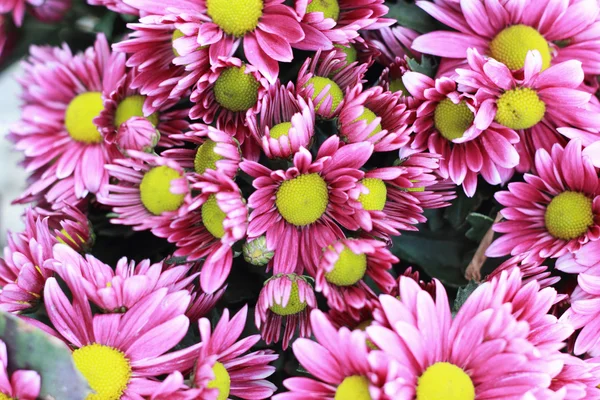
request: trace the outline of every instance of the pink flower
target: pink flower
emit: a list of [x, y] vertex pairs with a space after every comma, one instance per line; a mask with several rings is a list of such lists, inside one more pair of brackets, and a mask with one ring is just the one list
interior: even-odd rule
[[284, 330], [282, 344], [283, 350], [287, 348], [297, 329], [300, 337], [307, 337], [311, 334], [309, 317], [310, 311], [317, 306], [313, 288], [306, 278], [293, 274], [280, 274], [269, 279], [265, 284], [259, 294], [255, 312], [255, 323], [267, 345], [280, 341], [282, 326]]
[[600, 7], [596, 0], [579, 0], [560, 2], [552, 0], [527, 0], [519, 2], [499, 2], [486, 0], [474, 2], [462, 2], [440, 1], [433, 3], [426, 1], [418, 1], [417, 5], [441, 22], [457, 31], [437, 31], [428, 33], [415, 39], [412, 46], [417, 51], [443, 57], [442, 65], [438, 74], [446, 74], [465, 64], [468, 48], [475, 48], [480, 54], [487, 54], [506, 65], [512, 70], [518, 70], [524, 67], [527, 51], [538, 50], [542, 56], [542, 65], [544, 69], [554, 64], [573, 59], [581, 61], [587, 74], [600, 74], [600, 60], [596, 57], [600, 50], [600, 34], [596, 30]]
[[383, 70], [379, 78], [378, 83], [385, 91], [389, 91], [393, 93], [397, 93], [400, 97], [400, 101], [406, 104], [409, 115], [406, 123], [413, 124], [416, 117], [416, 112], [422, 101], [412, 96], [405, 86], [402, 79], [405, 73], [409, 72], [410, 70], [406, 60], [397, 56], [396, 59]]
[[36, 400], [40, 394], [41, 382], [41, 378], [37, 371], [29, 370], [11, 370], [12, 372], [9, 376], [8, 365], [8, 354], [6, 344], [0, 340], [0, 396], [7, 398], [12, 398], [26, 400]]
[[224, 310], [221, 318], [214, 329], [211, 329], [210, 321], [203, 317], [199, 322], [199, 327], [201, 339], [201, 346], [193, 377], [194, 387], [206, 388], [207, 394], [218, 397], [204, 397], [208, 399], [227, 399], [230, 395], [251, 400], [268, 399], [277, 390], [276, 386], [265, 379], [275, 372], [275, 367], [268, 365], [279, 357], [271, 350], [263, 350], [247, 353], [260, 339], [260, 335], [252, 335], [238, 340], [245, 326], [247, 314], [247, 306], [244, 306], [239, 312], [230, 319], [228, 309]]
[[108, 9], [117, 13], [138, 16], [140, 15], [140, 11], [138, 9], [126, 4], [124, 0], [87, 0], [88, 4], [96, 6], [103, 6], [108, 8]]
[[57, 22], [62, 19], [67, 12], [71, 7], [71, 0], [46, 0], [42, 1], [36, 0], [2, 0], [0, 3], [0, 13], [3, 14], [12, 12], [14, 21], [17, 26], [21, 26], [25, 15], [25, 11], [27, 10], [38, 19], [45, 22]]
[[599, 359], [595, 358], [583, 360], [568, 354], [563, 354], [564, 366], [560, 373], [554, 377], [550, 389], [554, 392], [564, 396], [565, 399], [600, 399], [600, 389], [598, 386], [600, 383], [600, 368]]
[[[79, 209], [86, 204], [75, 204], [75, 206], [64, 202], [60, 207], [60, 211], [56, 210], [48, 210], [37, 206], [33, 211], [35, 215], [41, 218], [47, 217], [49, 231], [54, 234], [58, 242], [66, 244], [80, 253], [89, 251], [92, 247], [95, 240], [91, 224], [88, 219], [86, 214]], [[85, 203], [81, 200], [80, 203]]]
[[386, 67], [399, 60], [403, 60], [407, 57], [413, 57], [420, 60], [421, 54], [411, 49], [412, 43], [419, 36], [419, 33], [411, 29], [398, 25], [391, 27], [383, 27], [376, 31], [367, 31], [362, 33], [370, 40], [372, 44], [380, 50], [381, 54], [377, 60]]
[[587, 156], [582, 155], [581, 141], [571, 140], [564, 149], [555, 143], [550, 154], [544, 148], [537, 151], [535, 158], [536, 175], [524, 174], [525, 182], [513, 182], [508, 185], [508, 191], [497, 192], [495, 197], [505, 208], [499, 211], [507, 221], [496, 223], [493, 228], [497, 232], [504, 234], [493, 242], [486, 252], [486, 256], [493, 257], [524, 254], [528, 257], [556, 258], [568, 253], [577, 252], [583, 244], [600, 239], [600, 182], [597, 170]]
[[249, 207], [253, 210], [250, 216], [247, 236], [251, 239], [266, 234], [267, 247], [276, 252], [273, 259], [274, 273], [301, 273], [305, 268], [313, 272], [320, 258], [321, 249], [344, 235], [338, 224], [355, 231], [360, 227], [354, 215], [355, 208], [360, 207], [358, 199], [362, 186], [357, 182], [365, 175], [360, 169], [372, 153], [373, 145], [366, 142], [342, 146], [337, 136], [332, 136], [322, 144], [314, 161], [308, 150], [301, 148], [294, 156], [293, 162], [294, 166], [285, 170], [273, 171], [258, 163], [250, 161], [243, 161], [240, 166], [242, 170], [254, 178], [253, 185], [257, 190], [249, 197]]
[[[500, 276], [503, 271], [509, 271], [516, 267], [521, 271], [524, 283], [533, 280], [537, 281], [541, 288], [552, 287], [561, 280], [560, 276], [554, 276], [547, 266], [543, 265], [546, 261], [537, 257], [532, 257], [525, 253], [514, 256], [505, 261], [485, 278], [489, 281], [495, 277]], [[559, 295], [559, 301], [567, 297], [566, 295]]]

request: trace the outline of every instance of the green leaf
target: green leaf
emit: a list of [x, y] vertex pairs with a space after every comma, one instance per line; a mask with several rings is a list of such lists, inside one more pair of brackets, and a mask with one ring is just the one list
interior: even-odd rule
[[116, 13], [110, 12], [105, 14], [95, 26], [93, 31], [99, 32], [105, 34], [108, 40], [112, 40], [111, 39], [113, 35], [113, 31], [117, 15]]
[[458, 289], [457, 295], [455, 299], [453, 310], [455, 313], [459, 310], [466, 301], [471, 294], [479, 287], [479, 283], [474, 281], [470, 281], [467, 285]]
[[435, 77], [439, 64], [436, 58], [426, 55], [422, 55], [420, 64], [415, 58], [409, 58], [407, 63], [411, 70], [417, 72], [421, 73], [430, 77], [433, 78]]
[[390, 18], [396, 19], [399, 25], [412, 29], [420, 33], [425, 33], [446, 28], [443, 24], [436, 20], [420, 8], [413, 3], [409, 3], [404, 0], [399, 0], [395, 3], [386, 2], [386, 4], [389, 8], [389, 12], [386, 16]]
[[485, 215], [478, 213], [470, 213], [467, 217], [467, 221], [471, 226], [465, 235], [469, 239], [479, 243], [494, 223], [493, 219]]
[[11, 371], [22, 370], [33, 370], [38, 372], [41, 377], [41, 385], [40, 398], [46, 400], [58, 399], [65, 400], [84, 400], [91, 391], [87, 381], [76, 368], [69, 348], [60, 340], [27, 323], [23, 320], [8, 313], [0, 312], [0, 339], [6, 344], [8, 356], [8, 366]]
[[457, 191], [457, 198], [453, 200], [451, 206], [445, 209], [444, 216], [454, 229], [459, 230], [465, 227], [466, 223], [466, 219], [469, 214], [479, 208], [483, 201], [482, 195], [477, 191], [474, 196], [470, 198], [459, 188]]

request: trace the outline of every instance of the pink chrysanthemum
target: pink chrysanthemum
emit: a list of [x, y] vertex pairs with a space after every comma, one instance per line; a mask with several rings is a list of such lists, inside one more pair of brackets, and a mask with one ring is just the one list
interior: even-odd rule
[[41, 378], [37, 371], [29, 370], [16, 370], [9, 374], [7, 367], [9, 356], [6, 344], [0, 340], [0, 398], [26, 400], [36, 400], [40, 394], [41, 384]]
[[191, 199], [189, 186], [182, 167], [175, 161], [141, 152], [135, 151], [127, 152], [131, 158], [114, 160], [114, 163], [106, 166], [111, 176], [116, 179], [117, 183], [107, 185], [107, 195], [98, 195], [98, 201], [102, 204], [114, 207], [112, 211], [119, 216], [111, 219], [112, 223], [133, 226], [134, 230], [158, 229], [164, 225], [168, 225], [176, 214], [183, 210], [183, 205]]
[[[355, 309], [348, 307], [342, 310], [338, 310], [334, 308], [330, 308], [327, 314], [334, 327], [337, 329], [345, 327], [351, 330], [358, 329], [364, 331], [375, 319], [374, 314], [379, 307], [380, 307], [377, 295], [367, 286], [364, 291], [366, 301], [359, 302], [362, 303], [361, 308]], [[367, 346], [371, 348], [369, 341]]]
[[227, 284], [220, 289], [213, 293], [204, 293], [196, 282], [193, 289], [190, 291], [191, 295], [191, 302], [186, 314], [191, 321], [196, 321], [205, 316], [211, 311], [222, 297], [227, 289]]
[[269, 87], [268, 91], [261, 101], [260, 110], [257, 114], [248, 115], [247, 123], [251, 133], [256, 141], [260, 143], [265, 155], [270, 158], [287, 158], [296, 153], [300, 147], [309, 148], [314, 134], [315, 112], [312, 102], [306, 102], [303, 97], [296, 94], [294, 86], [290, 81], [286, 87], [278, 82]]
[[[255, 323], [257, 327], [261, 331], [261, 335], [266, 344], [277, 343], [282, 336], [282, 349], [287, 349], [290, 341], [297, 330], [300, 337], [309, 337], [311, 332], [309, 318], [309, 314], [317, 305], [313, 288], [306, 278], [293, 274], [281, 274], [273, 277], [267, 281], [259, 294], [255, 312]], [[284, 331], [281, 336], [282, 327]]]
[[356, 61], [348, 64], [346, 64], [345, 58], [341, 56], [336, 52], [329, 52], [325, 57], [321, 58], [319, 50], [314, 57], [306, 60], [299, 71], [296, 83], [296, 92], [302, 96], [312, 99], [316, 114], [325, 118], [332, 118], [338, 115], [344, 103], [344, 97], [347, 90], [363, 81], [363, 77], [368, 67], [366, 64], [360, 64]]
[[260, 335], [252, 335], [238, 340], [245, 327], [247, 315], [247, 306], [245, 306], [229, 320], [229, 310], [225, 309], [221, 318], [213, 330], [209, 320], [204, 318], [199, 321], [199, 328], [201, 339], [201, 346], [193, 377], [195, 387], [205, 388], [208, 395], [212, 395], [217, 397], [205, 397], [220, 400], [228, 399], [230, 395], [250, 400], [257, 400], [270, 398], [277, 389], [275, 385], [265, 379], [275, 372], [275, 367], [268, 365], [279, 357], [271, 350], [263, 350], [247, 353], [260, 339]]
[[202, 290], [208, 293], [213, 293], [222, 286], [229, 275], [233, 260], [233, 253], [232, 246], [246, 236], [248, 222], [248, 209], [238, 185], [229, 178], [221, 173], [208, 168], [203, 174], [195, 179], [190, 188], [200, 192], [185, 208], [185, 212], [173, 219], [171, 224], [152, 230], [157, 236], [167, 238], [169, 242], [175, 243], [178, 248], [173, 255], [180, 257], [185, 257], [191, 262], [204, 258], [200, 280]]
[[564, 395], [564, 399], [575, 400], [582, 399], [600, 399], [600, 363], [600, 359], [596, 358], [583, 360], [568, 354], [563, 354], [564, 366], [560, 373], [554, 377], [550, 389], [552, 392], [546, 396], [551, 399], [553, 394], [557, 399]]
[[600, 74], [600, 60], [597, 55], [600, 51], [600, 35], [595, 28], [597, 19], [600, 14], [600, 7], [596, 0], [581, 0], [557, 2], [553, 0], [528, 0], [517, 2], [488, 1], [460, 2], [440, 1], [433, 3], [426, 1], [418, 1], [417, 5], [441, 22], [458, 31], [436, 31], [417, 37], [413, 43], [413, 48], [421, 52], [444, 57], [438, 74], [452, 73], [455, 68], [465, 64], [468, 48], [475, 48], [479, 52], [490, 56], [505, 64], [512, 70], [518, 70], [524, 67], [527, 51], [536, 50], [541, 53], [543, 68], [571, 59], [580, 59], [587, 74]]
[[388, 376], [382, 391], [391, 399], [409, 398], [486, 399], [491, 398], [520, 399], [528, 393], [549, 387], [553, 378], [561, 371], [563, 364], [559, 350], [572, 332], [571, 326], [559, 323], [555, 317], [547, 314], [557, 293], [552, 288], [540, 290], [534, 281], [523, 288], [518, 269], [509, 275], [505, 273], [500, 279], [482, 285], [465, 301], [453, 320], [444, 287], [437, 281], [435, 300], [412, 279], [400, 277], [400, 299], [387, 295], [380, 296], [381, 305], [390, 327], [372, 325], [367, 328], [368, 336], [380, 350], [371, 351], [369, 360], [375, 369], [387, 366]]
[[377, 84], [384, 88], [384, 90], [399, 94], [401, 100], [407, 105], [408, 111], [411, 115], [408, 121], [411, 125], [413, 123], [416, 116], [416, 111], [421, 102], [412, 96], [403, 83], [402, 78], [410, 69], [405, 59], [397, 57], [393, 62], [387, 65], [382, 72]]
[[14, 233], [8, 236], [8, 244], [4, 249], [4, 258], [0, 258], [0, 284], [2, 288], [0, 295], [0, 309], [5, 311], [16, 312], [27, 310], [38, 304], [42, 296], [46, 280], [53, 275], [50, 266], [52, 262], [52, 246], [58, 241], [48, 228], [48, 219], [36, 217], [32, 209], [27, 209], [25, 216], [25, 231], [20, 233]]
[[414, 57], [420, 60], [421, 54], [412, 49], [412, 43], [420, 34], [414, 30], [398, 25], [391, 27], [384, 27], [376, 31], [368, 31], [363, 33], [370, 41], [374, 46], [378, 48], [381, 54], [378, 58], [379, 63], [386, 66], [398, 61], [398, 59], [404, 60], [405, 56]]
[[372, 154], [373, 145], [366, 142], [342, 146], [337, 136], [332, 136], [322, 144], [314, 161], [308, 150], [301, 148], [294, 156], [293, 162], [294, 166], [286, 170], [273, 171], [258, 163], [250, 161], [243, 161], [240, 166], [242, 170], [254, 178], [253, 185], [257, 190], [249, 197], [249, 206], [252, 210], [248, 230], [248, 237], [252, 239], [265, 234], [268, 248], [275, 251], [274, 262], [274, 274], [285, 273], [301, 273], [306, 268], [313, 273], [320, 257], [321, 249], [344, 235], [339, 224], [350, 230], [357, 230], [359, 226], [353, 211], [360, 206], [358, 199], [362, 187], [358, 181], [365, 175], [359, 170]]
[[88, 219], [86, 214], [79, 209], [84, 204], [78, 204], [72, 205], [67, 203], [63, 203], [59, 210], [49, 210], [39, 207], [32, 209], [34, 213], [41, 218], [47, 217], [49, 231], [54, 234], [58, 242], [66, 244], [75, 250], [81, 253], [86, 252], [92, 248], [95, 238], [93, 233], [91, 224]]
[[71, 7], [71, 0], [46, 0], [42, 1], [36, 0], [2, 0], [0, 3], [0, 14], [12, 13], [14, 22], [18, 26], [22, 25], [26, 10], [28, 11], [38, 19], [45, 22], [57, 22], [63, 18], [66, 13]]
[[189, 325], [189, 320], [184, 314], [190, 300], [188, 291], [179, 291], [168, 294], [168, 288], [162, 288], [152, 293], [123, 314], [101, 314], [93, 315], [86, 296], [74, 296], [72, 303], [66, 297], [55, 278], [49, 278], [44, 293], [46, 310], [51, 321], [66, 343], [73, 348], [73, 359], [76, 367], [86, 379], [98, 398], [112, 399], [129, 398], [138, 398], [148, 393], [148, 388], [154, 387], [153, 378], [176, 371], [184, 372], [192, 368], [200, 344], [180, 350], [167, 353], [186, 335]]
[[525, 182], [513, 182], [508, 185], [508, 191], [497, 192], [495, 197], [505, 208], [499, 211], [507, 221], [496, 223], [493, 228], [496, 232], [505, 233], [493, 242], [486, 252], [486, 256], [495, 257], [509, 254], [513, 255], [526, 254], [534, 257], [547, 258], [555, 258], [571, 252], [577, 252], [583, 244], [600, 239], [600, 181], [597, 170], [591, 163], [590, 159], [582, 154], [581, 141], [573, 140], [564, 148], [555, 144], [550, 155], [544, 148], [537, 151], [535, 158], [535, 164], [537, 175], [525, 174]]
[[363, 91], [363, 85], [359, 84], [346, 91], [345, 100], [338, 117], [339, 134], [344, 142], [351, 143], [366, 141], [373, 143], [375, 152], [384, 152], [396, 150], [406, 145], [409, 141], [412, 128], [408, 125], [411, 114], [405, 104], [400, 101], [400, 96], [389, 92], [384, 92], [382, 86], [375, 86]]
[[322, 292], [326, 298], [329, 306], [340, 311], [350, 308], [359, 310], [367, 304], [369, 289], [363, 278], [369, 276], [383, 292], [389, 292], [396, 282], [390, 272], [393, 264], [399, 262], [398, 258], [392, 255], [385, 242], [369, 239], [342, 239], [331, 243], [324, 249], [322, 257], [316, 271], [315, 282], [315, 288], [317, 292]]
[[284, 0], [177, 0], [169, 2], [167, 6], [160, 0], [125, 0], [126, 3], [149, 13], [158, 15], [171, 14], [185, 14], [186, 22], [180, 29], [187, 34], [196, 26], [198, 47], [209, 46], [211, 62], [217, 62], [219, 57], [227, 56], [232, 47], [237, 47], [242, 40], [244, 54], [249, 63], [256, 67], [271, 83], [275, 82], [279, 73], [279, 62], [289, 62], [293, 60], [292, 47], [303, 40], [305, 36], [292, 7], [282, 4]]
[[93, 120], [103, 109], [103, 93], [124, 75], [124, 55], [111, 54], [106, 38], [102, 35], [98, 35], [95, 45], [84, 53], [74, 56], [66, 45], [61, 48], [32, 47], [30, 58], [24, 63], [25, 75], [20, 81], [24, 89], [23, 97], [24, 103], [21, 121], [12, 128], [10, 137], [15, 143], [16, 149], [24, 152], [26, 169], [31, 172], [34, 180], [18, 201], [25, 202], [40, 200], [53, 186], [62, 183], [66, 184], [58, 190], [83, 199], [89, 193], [97, 193], [108, 181], [108, 175], [103, 166], [120, 155], [117, 149], [104, 141]]
[[494, 122], [486, 108], [480, 106], [466, 95], [458, 92], [456, 82], [448, 78], [432, 79], [425, 75], [415, 72], [407, 72], [402, 79], [407, 89], [414, 97], [423, 102], [418, 109], [414, 128], [416, 133], [411, 144], [411, 149], [420, 150], [428, 148], [430, 152], [441, 155], [439, 174], [445, 179], [449, 178], [458, 185], [462, 185], [467, 196], [473, 196], [477, 187], [477, 178], [479, 174], [489, 183], [498, 184], [506, 182], [513, 175], [513, 168], [519, 163], [519, 156], [514, 146], [520, 138], [513, 130]]
[[[485, 278], [488, 281], [498, 276], [500, 276], [503, 271], [510, 271], [516, 267], [520, 270], [523, 278], [523, 282], [528, 282], [532, 280], [537, 281], [542, 288], [553, 286], [561, 280], [560, 276], [553, 275], [544, 264], [545, 260], [536, 257], [532, 257], [526, 254], [520, 254], [510, 258], [504, 262]], [[566, 295], [559, 295], [561, 301]]]
[[293, 345], [294, 354], [300, 363], [313, 377], [294, 377], [286, 379], [283, 384], [290, 391], [273, 396], [273, 400], [304, 400], [310, 398], [333, 400], [377, 400], [381, 399], [378, 384], [383, 381], [381, 374], [375, 374], [369, 364], [366, 335], [363, 331], [357, 330], [351, 331], [344, 327], [336, 330], [325, 314], [318, 310], [313, 310], [310, 316], [312, 328], [317, 342], [308, 339], [302, 338], [296, 340]]
[[[518, 132], [520, 139], [517, 149], [520, 155], [519, 172], [526, 172], [531, 169], [534, 155], [538, 149], [543, 148], [549, 151], [554, 143], [562, 144], [567, 142], [556, 130], [557, 127], [600, 128], [598, 113], [591, 109], [591, 94], [579, 89], [584, 77], [580, 61], [572, 60], [556, 64], [542, 71], [542, 61], [539, 52], [529, 52], [525, 60], [525, 67], [522, 79], [518, 78], [503, 64], [493, 59], [486, 59], [475, 50], [468, 50], [468, 58], [470, 69], [458, 69], [456, 80], [462, 90], [472, 92], [476, 100], [480, 105], [480, 117], [482, 121], [492, 121]], [[492, 154], [491, 150], [499, 145], [486, 146], [486, 150]]]

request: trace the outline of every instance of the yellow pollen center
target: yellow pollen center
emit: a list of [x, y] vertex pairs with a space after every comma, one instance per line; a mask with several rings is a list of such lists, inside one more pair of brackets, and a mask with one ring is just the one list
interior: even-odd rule
[[416, 400], [437, 400], [441, 399], [448, 400], [475, 400], [475, 389], [471, 378], [459, 367], [450, 363], [444, 362], [437, 362], [426, 369], [426, 371], [419, 377], [416, 391], [417, 395]]
[[[355, 329], [363, 331], [365, 331], [367, 327], [371, 326], [373, 322], [373, 320], [365, 320], [358, 324]], [[366, 342], [367, 347], [372, 350], [378, 350], [379, 348], [369, 339], [367, 339]]]
[[536, 50], [540, 52], [542, 59], [542, 69], [549, 68], [551, 61], [551, 51], [548, 43], [542, 35], [535, 29], [530, 26], [522, 25], [513, 25], [501, 31], [490, 43], [490, 56], [503, 63], [511, 70], [518, 70], [524, 67], [526, 56], [529, 51]]
[[[332, 97], [331, 104], [331, 109], [335, 110], [343, 99], [344, 95], [340, 87], [331, 79], [318, 76], [314, 76], [308, 80], [305, 86], [313, 85], [313, 91], [312, 100], [314, 100], [319, 96], [326, 86], [330, 85], [328, 91], [328, 95]], [[318, 109], [326, 99], [329, 96], [325, 95], [314, 108]]]
[[367, 268], [367, 257], [365, 253], [357, 254], [353, 252], [347, 247], [345, 246], [341, 253], [332, 270], [324, 275], [327, 281], [338, 286], [350, 286], [355, 284], [361, 280], [364, 276]]
[[226, 216], [226, 215], [219, 207], [215, 195], [211, 195], [206, 202], [202, 205], [201, 209], [202, 221], [207, 230], [216, 238], [222, 238], [225, 233], [223, 222]]
[[281, 304], [276, 303], [271, 306], [270, 310], [274, 313], [281, 316], [285, 316], [294, 315], [299, 313], [303, 311], [306, 307], [307, 303], [300, 300], [299, 295], [298, 283], [295, 280], [292, 285], [292, 289], [290, 295], [288, 303], [284, 306]]
[[84, 346], [74, 351], [73, 356], [74, 362], [77, 368], [87, 380], [89, 384], [96, 394], [87, 395], [86, 400], [120, 400], [127, 386], [132, 374], [131, 366], [124, 354], [120, 351], [111, 347], [94, 343], [94, 344]]
[[[415, 187], [407, 188], [407, 191], [410, 192], [423, 192], [425, 191], [425, 187], [423, 186], [419, 186], [421, 187]], [[410, 181], [414, 183], [419, 182], [416, 180], [412, 180]]]
[[65, 113], [65, 127], [70, 137], [76, 141], [89, 144], [102, 142], [102, 137], [96, 126], [93, 122], [93, 119], [98, 116], [103, 109], [103, 102], [101, 92], [85, 92], [75, 97], [69, 104]]
[[276, 192], [276, 206], [279, 212], [287, 222], [296, 226], [303, 226], [308, 225], [318, 220], [324, 213], [327, 207], [329, 199], [327, 184], [321, 176], [316, 173], [300, 175], [293, 179], [284, 181]]
[[[363, 113], [357, 118], [352, 122], [356, 122], [362, 120], [364, 120], [365, 121], [367, 125], [374, 121], [377, 117], [377, 115], [371, 111], [371, 110], [366, 107], [363, 107]], [[371, 137], [376, 134], [382, 131], [382, 127], [381, 124], [377, 124], [376, 126], [368, 136], [369, 137]]]
[[207, 387], [211, 389], [218, 389], [218, 395], [216, 400], [226, 400], [229, 396], [231, 383], [231, 379], [229, 374], [227, 370], [222, 363], [216, 361], [212, 369], [215, 378], [208, 383]]
[[0, 400], [15, 400], [11, 397], [10, 397], [7, 395], [3, 393], [0, 393]]
[[365, 178], [360, 182], [369, 190], [369, 194], [360, 194], [358, 199], [361, 204], [365, 210], [382, 211], [385, 206], [386, 201], [387, 197], [387, 188], [385, 184], [381, 179], [375, 178]]
[[274, 139], [278, 139], [283, 136], [288, 136], [289, 131], [292, 126], [291, 122], [282, 122], [272, 127], [269, 132], [269, 136]]
[[333, 75], [340, 71], [345, 67], [350, 64], [358, 60], [358, 53], [355, 47], [351, 44], [345, 45], [335, 44], [334, 47], [342, 51], [345, 55], [345, 62], [341, 62], [341, 67], [333, 71], [330, 75]]
[[546, 107], [544, 102], [540, 100], [539, 96], [533, 89], [527, 88], [517, 88], [504, 92], [497, 101], [497, 111], [495, 119], [497, 122], [509, 128], [518, 130], [531, 128], [541, 121], [545, 115]]
[[594, 224], [594, 217], [592, 205], [592, 199], [581, 193], [570, 191], [566, 191], [553, 198], [547, 208], [545, 215], [545, 224], [549, 233], [556, 238], [565, 240], [569, 240], [577, 238], [586, 233], [590, 226]]
[[[141, 95], [134, 95], [126, 97], [123, 101], [121, 101], [117, 107], [114, 118], [114, 126], [118, 128], [125, 122], [126, 122], [133, 117], [144, 117], [143, 107], [146, 97]], [[154, 113], [149, 116], [145, 117], [154, 127], [159, 123], [159, 118], [157, 113]]]
[[448, 97], [439, 103], [436, 108], [434, 114], [434, 119], [435, 127], [444, 138], [451, 141], [462, 137], [466, 130], [470, 127], [473, 122], [475, 117], [473, 113], [468, 107], [466, 103], [462, 101], [458, 104], [454, 104]]
[[337, 22], [339, 17], [340, 12], [340, 8], [337, 0], [312, 0], [308, 5], [306, 11], [307, 13], [312, 12], [321, 12], [324, 14], [324, 18], [330, 18]]
[[159, 166], [153, 168], [145, 174], [140, 185], [140, 195], [142, 203], [148, 211], [155, 215], [159, 215], [167, 211], [176, 211], [183, 203], [185, 194], [173, 194], [170, 190], [172, 180], [182, 178], [181, 174], [177, 171], [167, 166]]
[[198, 147], [195, 157], [194, 162], [194, 166], [195, 172], [199, 174], [203, 174], [207, 169], [216, 170], [216, 162], [223, 159], [222, 156], [214, 152], [217, 143], [209, 139], [207, 139], [203, 144]]
[[253, 107], [258, 100], [258, 91], [259, 83], [253, 75], [245, 73], [245, 66], [240, 67], [231, 67], [224, 70], [220, 75], [216, 81], [213, 89], [216, 101], [225, 108], [233, 112], [238, 112], [245, 111]]
[[396, 92], [400, 92], [405, 96], [410, 96], [410, 92], [407, 89], [402, 80], [403, 79], [394, 79], [390, 81], [389, 86], [389, 90], [394, 93]]
[[369, 383], [366, 377], [357, 375], [353, 375], [345, 378], [339, 386], [337, 387], [334, 399], [337, 400], [371, 400], [372, 398], [369, 392]]
[[66, 243], [61, 237], [56, 237], [56, 238], [60, 243], [68, 245], [72, 247], [71, 245], [79, 246], [80, 244], [85, 243], [85, 240], [78, 234], [76, 235], [78, 240], [77, 242], [65, 229], [61, 229], [61, 233], [66, 237], [67, 241]]
[[[183, 32], [178, 29], [177, 29], [173, 32], [172, 37], [172, 42], [173, 44], [175, 40], [185, 36]], [[176, 57], [179, 57], [180, 55], [174, 47], [173, 48], [173, 52]]]
[[243, 37], [246, 33], [251, 32], [256, 28], [263, 13], [263, 0], [206, 0], [207, 13], [216, 24], [227, 34], [237, 37]]

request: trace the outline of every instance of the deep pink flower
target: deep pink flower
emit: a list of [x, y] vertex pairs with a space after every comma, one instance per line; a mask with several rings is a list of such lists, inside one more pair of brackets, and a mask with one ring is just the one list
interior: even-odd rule
[[504, 234], [493, 242], [486, 252], [487, 256], [493, 257], [524, 254], [529, 257], [555, 258], [571, 252], [577, 252], [583, 244], [600, 239], [600, 180], [598, 176], [598, 169], [593, 166], [589, 158], [582, 154], [581, 141], [571, 140], [564, 149], [555, 143], [550, 154], [544, 148], [537, 151], [535, 158], [536, 175], [524, 174], [525, 182], [513, 182], [508, 185], [508, 191], [497, 192], [495, 197], [505, 207], [500, 212], [506, 221], [497, 223], [492, 227], [495, 231]]
[[[561, 279], [560, 276], [554, 276], [545, 264], [544, 266], [545, 260], [538, 257], [532, 257], [527, 254], [520, 254], [510, 258], [504, 262], [485, 278], [488, 281], [498, 276], [504, 271], [510, 271], [516, 267], [520, 270], [523, 278], [523, 282], [528, 282], [532, 280], [537, 281], [542, 288], [554, 286]], [[559, 301], [567, 297], [566, 295], [559, 295]]]
[[28, 11], [38, 19], [45, 22], [57, 22], [63, 18], [66, 13], [71, 7], [71, 0], [0, 0], [0, 13], [3, 14], [12, 12], [14, 22], [18, 26], [22, 25], [26, 10]]
[[[563, 354], [564, 366], [560, 373], [554, 377], [549, 390], [564, 396], [565, 399], [600, 399], [600, 374], [600, 359], [596, 358], [583, 360], [568, 354]], [[553, 395], [549, 393], [548, 397]]]
[[6, 344], [0, 340], [0, 396], [8, 399], [33, 400], [37, 399], [40, 394], [41, 384], [41, 378], [37, 371], [31, 370], [11, 370], [10, 375], [7, 368], [9, 357]]
[[[41, 218], [47, 217], [48, 227], [59, 242], [67, 245], [80, 253], [89, 251], [93, 246], [95, 238], [93, 233], [91, 224], [88, 219], [86, 214], [80, 210], [85, 204], [78, 204], [72, 205], [67, 203], [63, 203], [59, 210], [48, 210], [37, 206], [33, 211], [35, 215]], [[81, 201], [78, 203], [85, 203]]]
[[404, 58], [396, 57], [396, 59], [383, 70], [379, 78], [378, 83], [385, 91], [389, 91], [393, 93], [397, 93], [400, 97], [400, 101], [407, 105], [407, 113], [411, 113], [410, 114], [406, 122], [412, 125], [415, 121], [417, 110], [422, 101], [412, 96], [405, 86], [402, 79], [405, 73], [409, 72], [410, 68]]
[[404, 60], [406, 56], [415, 58], [420, 60], [421, 54], [412, 49], [412, 42], [419, 36], [419, 33], [411, 29], [397, 25], [390, 27], [384, 27], [376, 31], [367, 31], [362, 34], [367, 37], [373, 45], [379, 49], [381, 53], [377, 60], [386, 67], [395, 62], [399, 59]]

